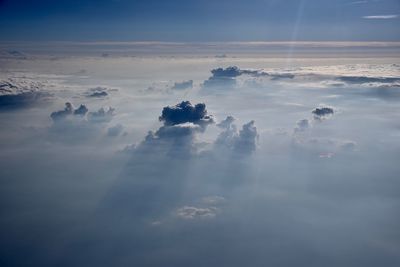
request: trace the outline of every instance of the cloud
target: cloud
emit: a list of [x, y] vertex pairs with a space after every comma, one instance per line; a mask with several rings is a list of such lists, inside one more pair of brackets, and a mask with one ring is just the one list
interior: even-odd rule
[[99, 111], [93, 112], [89, 112], [88, 115], [88, 120], [91, 122], [100, 123], [110, 122], [115, 114], [115, 109], [111, 107], [105, 108], [103, 107], [98, 110]]
[[92, 97], [103, 97], [108, 96], [108, 93], [106, 91], [103, 91], [99, 92], [94, 92], [87, 96]]
[[360, 0], [362, 1], [355, 1], [347, 3], [345, 4], [348, 5], [355, 5], [366, 4], [369, 2], [365, 0]]
[[224, 69], [223, 68], [219, 68], [211, 70], [211, 74], [212, 73], [214, 77], [233, 78], [241, 75], [242, 73], [242, 71], [236, 66], [232, 66]]
[[[202, 103], [193, 105], [188, 101], [184, 101], [174, 106], [168, 106], [163, 108], [162, 113], [159, 119], [164, 125], [160, 127], [156, 132], [149, 131], [144, 141], [139, 144], [134, 150], [144, 152], [157, 152], [160, 154], [165, 153], [176, 156], [185, 155], [192, 155], [196, 153], [198, 148], [201, 144], [196, 142], [196, 134], [203, 133], [206, 129], [207, 125], [214, 123], [213, 116], [207, 114], [206, 106]], [[233, 116], [228, 116], [225, 120], [216, 125], [223, 130], [214, 142], [214, 148], [216, 153], [221, 148], [240, 154], [249, 154], [255, 151], [258, 134], [253, 120], [248, 123], [243, 125], [240, 131], [237, 130], [236, 125], [233, 124], [234, 120]]]
[[241, 75], [243, 73], [242, 72], [239, 68], [235, 66], [231, 66], [224, 69], [223, 68], [219, 68], [211, 70], [212, 76], [207, 79], [209, 80], [204, 81], [203, 85], [201, 86], [204, 88], [209, 88], [230, 87], [234, 87], [236, 86], [236, 82], [235, 78]]
[[5, 51], [0, 51], [0, 58], [10, 58], [15, 59], [24, 60], [28, 59], [28, 56], [24, 53], [20, 51], [16, 50], [7, 50]]
[[86, 116], [85, 115], [87, 114], [88, 110], [88, 108], [84, 105], [82, 104], [79, 106], [80, 107], [74, 110], [74, 115]]
[[164, 123], [156, 132], [149, 131], [144, 141], [137, 146], [134, 151], [147, 152], [173, 155], [178, 157], [184, 155], [191, 155], [196, 152], [196, 145], [194, 141], [196, 133], [204, 132], [209, 124], [215, 123], [212, 115], [208, 115], [205, 103], [200, 103], [193, 105], [188, 101], [183, 101], [174, 106], [167, 106], [162, 109], [162, 113], [158, 120]]
[[310, 128], [311, 126], [311, 124], [309, 120], [307, 119], [301, 119], [303, 120], [299, 120], [296, 124], [295, 130], [293, 131], [298, 132], [303, 132]]
[[222, 204], [226, 202], [226, 199], [224, 197], [220, 196], [207, 196], [202, 198], [201, 202], [207, 205], [218, 205]]
[[51, 113], [50, 117], [51, 117], [54, 122], [60, 121], [61, 120], [67, 118], [67, 116], [75, 114], [74, 113], [74, 108], [72, 104], [68, 102], [66, 103], [65, 104], [65, 108], [62, 110], [56, 111]]
[[191, 206], [185, 206], [183, 207], [178, 209], [176, 213], [178, 217], [179, 217], [183, 219], [191, 219], [189, 220], [198, 219], [209, 218], [213, 218], [215, 217], [217, 213], [217, 209], [214, 207], [207, 208], [203, 208]]
[[107, 135], [111, 137], [115, 137], [120, 135], [123, 131], [124, 129], [123, 125], [119, 124], [116, 125], [112, 127], [109, 127], [107, 130]]
[[395, 19], [399, 17], [399, 15], [397, 14], [389, 14], [387, 15], [376, 15], [364, 16], [361, 18], [368, 19]]
[[29, 107], [28, 106], [39, 103], [44, 102], [50, 99], [51, 94], [43, 90], [44, 85], [43, 83], [27, 79], [20, 79], [11, 78], [4, 80], [0, 80], [0, 109]]
[[50, 116], [53, 122], [53, 124], [48, 128], [49, 138], [53, 141], [72, 144], [79, 144], [93, 142], [95, 143], [100, 139], [96, 138], [106, 134], [109, 136], [118, 136], [123, 129], [118, 125], [108, 128], [106, 128], [108, 122], [112, 121], [114, 114], [114, 108], [100, 108], [98, 111], [90, 112], [86, 105], [82, 104], [77, 108], [71, 103], [67, 102], [64, 109], [58, 111], [52, 112]]
[[106, 87], [99, 86], [97, 87], [91, 88], [86, 92], [86, 96], [88, 97], [99, 98], [105, 97], [109, 95], [109, 91], [114, 91], [118, 89], [110, 89]]
[[257, 129], [253, 120], [248, 123], [243, 125], [241, 130], [238, 132], [235, 124], [233, 124], [235, 119], [231, 116], [228, 117], [216, 126], [224, 129], [224, 131], [220, 133], [215, 142], [216, 147], [224, 147], [232, 150], [236, 152], [248, 154], [254, 152], [256, 149], [256, 145], [258, 137]]
[[181, 90], [192, 89], [193, 87], [193, 80], [187, 80], [189, 81], [175, 82], [171, 89], [176, 90]]
[[237, 137], [235, 141], [234, 148], [235, 150], [244, 153], [250, 153], [255, 151], [256, 149], [256, 144], [258, 136], [257, 129], [255, 126], [255, 122], [254, 121], [250, 121], [249, 123], [243, 125], [241, 130], [240, 130], [238, 138]]
[[375, 77], [357, 76], [340, 76], [335, 79], [349, 83], [355, 84], [372, 83], [392, 83], [399, 82], [400, 80], [400, 78], [398, 77]]
[[161, 116], [160, 115], [159, 120], [163, 122], [165, 126], [171, 126], [184, 123], [192, 123], [200, 126], [204, 128], [209, 124], [213, 123], [214, 121], [212, 116], [207, 115], [206, 105], [203, 103], [196, 104], [194, 107], [189, 101], [184, 101], [174, 106], [168, 106], [163, 108]]
[[76, 115], [83, 117], [87, 114], [88, 110], [88, 108], [84, 105], [83, 104], [79, 106], [76, 110], [72, 103], [68, 102], [65, 103], [65, 109], [53, 112], [52, 112], [50, 116], [54, 122], [58, 122], [67, 119], [69, 116]]
[[315, 108], [312, 112], [314, 116], [315, 119], [322, 120], [320, 119], [326, 118], [334, 114], [334, 109], [331, 107], [324, 106], [320, 106], [320, 107]]
[[232, 116], [227, 116], [227, 118], [216, 125], [219, 127], [223, 129], [229, 129], [234, 126], [233, 123], [235, 120], [236, 119]]
[[191, 156], [197, 152], [197, 148], [195, 142], [195, 134], [202, 131], [202, 128], [198, 125], [191, 123], [184, 123], [170, 126], [162, 126], [156, 132], [150, 131], [145, 138], [138, 146], [134, 148], [134, 153], [142, 153], [159, 154], [157, 156], [166, 155], [178, 158], [182, 157]]
[[[67, 101], [63, 110], [56, 111], [51, 113], [50, 116], [53, 121], [53, 129], [65, 129], [69, 128], [78, 130], [79, 128], [88, 130], [92, 128], [90, 125], [99, 124], [110, 122], [115, 114], [114, 113], [115, 109], [110, 107], [108, 108], [101, 108], [97, 111], [93, 112], [89, 112], [89, 110], [86, 106], [82, 104], [76, 109], [73, 104]], [[110, 131], [114, 134], [115, 129]]]
[[295, 74], [285, 72], [281, 73], [269, 73], [261, 70], [247, 69], [241, 69], [236, 66], [231, 66], [224, 69], [223, 68], [219, 68], [211, 70], [212, 76], [207, 79], [203, 84], [202, 88], [208, 88], [229, 87], [233, 88], [237, 85], [236, 78], [242, 75], [246, 75], [254, 77], [268, 77], [272, 80], [291, 79], [295, 78]]

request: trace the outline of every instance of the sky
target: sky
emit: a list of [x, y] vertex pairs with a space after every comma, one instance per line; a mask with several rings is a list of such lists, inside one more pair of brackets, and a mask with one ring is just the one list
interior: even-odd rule
[[400, 2], [396, 0], [365, 0], [361, 1], [345, 0], [296, 0], [288, 1], [266, 0], [253, 0], [249, 1], [229, 0], [214, 1], [208, 0], [173, 0], [169, 1], [155, 0], [140, 1], [118, 0], [84, 0], [80, 1], [62, 0], [57, 1], [49, 0], [30, 1], [26, 0], [0, 0], [0, 39], [4, 41], [20, 40], [39, 41], [105, 41], [177, 41], [194, 42], [219, 41], [400, 41], [399, 26]]

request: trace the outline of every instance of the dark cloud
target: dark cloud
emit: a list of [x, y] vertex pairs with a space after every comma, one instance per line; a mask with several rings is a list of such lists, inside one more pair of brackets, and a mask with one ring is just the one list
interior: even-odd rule
[[78, 109], [75, 109], [74, 111], [74, 115], [78, 115], [85, 116], [88, 111], [88, 109], [85, 105], [81, 104]]
[[314, 114], [314, 118], [319, 119], [321, 119], [330, 116], [334, 114], [334, 109], [330, 107], [319, 107], [315, 109], [311, 112]]
[[41, 103], [39, 102], [45, 101], [50, 98], [51, 95], [47, 93], [43, 92], [23, 92], [25, 93], [21, 93], [13, 95], [0, 95], [0, 110], [3, 109], [21, 108], [30, 106], [36, 103]]
[[109, 89], [105, 87], [97, 87], [89, 89], [86, 95], [89, 97], [99, 98], [108, 96], [108, 93]]
[[204, 128], [206, 126], [214, 122], [213, 117], [207, 114], [206, 105], [203, 103], [196, 104], [194, 107], [189, 101], [184, 101], [174, 106], [168, 106], [163, 108], [161, 116], [160, 115], [159, 120], [163, 122], [165, 126], [171, 126], [184, 123], [192, 123], [200, 126]]
[[52, 112], [50, 116], [54, 122], [56, 122], [64, 119], [68, 117], [67, 116], [74, 114], [74, 108], [72, 104], [73, 103], [68, 102], [66, 104], [65, 102], [65, 107], [63, 110]]
[[211, 70], [211, 74], [212, 73], [214, 77], [233, 78], [241, 75], [242, 73], [242, 71], [236, 66], [233, 66], [229, 67], [225, 68], [227, 69], [219, 68]]
[[189, 80], [187, 81], [179, 82], [175, 82], [175, 83], [172, 87], [172, 89], [176, 90], [180, 90], [191, 89], [193, 88], [193, 80]]
[[106, 108], [101, 108], [95, 112], [90, 112], [86, 106], [82, 104], [76, 109], [73, 104], [69, 102], [67, 102], [64, 109], [59, 111], [52, 112], [50, 116], [54, 122], [60, 122], [72, 117], [81, 117], [84, 121], [86, 118], [88, 122], [92, 122], [97, 123], [107, 122], [111, 121], [114, 115], [115, 109], [110, 107], [105, 109]]
[[52, 112], [50, 116], [54, 122], [60, 121], [65, 119], [69, 116], [72, 115], [84, 117], [87, 113], [88, 112], [88, 108], [85, 105], [81, 104], [76, 110], [74, 107], [72, 103], [68, 102], [66, 104], [65, 102], [65, 107], [63, 110]]
[[108, 93], [104, 91], [100, 92], [93, 92], [93, 93], [88, 96], [90, 97], [103, 97], [108, 96]]

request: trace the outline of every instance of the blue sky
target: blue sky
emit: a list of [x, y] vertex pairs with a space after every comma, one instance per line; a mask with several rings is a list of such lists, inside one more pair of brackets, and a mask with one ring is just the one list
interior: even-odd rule
[[124, 0], [82, 0], [78, 1], [68, 0], [39, 0], [35, 1], [23, 0], [0, 0], [0, 40], [57, 40], [96, 41], [100, 40], [123, 41], [148, 40], [167, 41], [278, 41], [284, 40], [319, 41], [400, 41], [400, 0], [394, 0], [293, 0], [289, 1], [267, 0], [253, 0], [249, 1], [229, 0], [212, 1], [208, 0], [172, 0], [168, 1], [158, 0], [134, 1]]

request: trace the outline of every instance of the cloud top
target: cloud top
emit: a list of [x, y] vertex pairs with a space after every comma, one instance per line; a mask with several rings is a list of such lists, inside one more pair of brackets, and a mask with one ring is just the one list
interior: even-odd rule
[[200, 103], [193, 106], [189, 101], [184, 101], [174, 106], [168, 106], [163, 108], [161, 116], [160, 115], [159, 120], [163, 122], [165, 126], [173, 126], [179, 124], [188, 123], [192, 123], [197, 125], [204, 126], [214, 122], [213, 117], [207, 114], [206, 106], [204, 103]]

